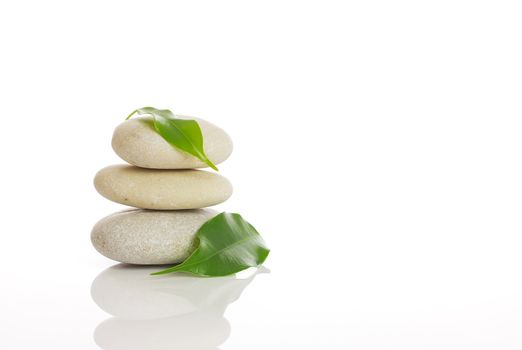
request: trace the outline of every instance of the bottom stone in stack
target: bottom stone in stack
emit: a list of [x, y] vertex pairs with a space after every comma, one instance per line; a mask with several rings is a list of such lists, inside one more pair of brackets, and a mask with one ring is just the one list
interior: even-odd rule
[[100, 220], [94, 227], [91, 234], [92, 244], [101, 254], [111, 259], [125, 263], [147, 265], [173, 264], [182, 262], [191, 254], [196, 247], [195, 235], [201, 225], [219, 213], [209, 209], [166, 211], [157, 211], [136, 209], [115, 213]]

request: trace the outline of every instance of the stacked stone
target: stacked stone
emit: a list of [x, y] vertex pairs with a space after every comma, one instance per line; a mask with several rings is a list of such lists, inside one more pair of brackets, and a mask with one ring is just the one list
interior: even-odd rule
[[[179, 263], [186, 259], [195, 248], [195, 235], [202, 224], [217, 214], [213, 209], [202, 209], [225, 201], [232, 195], [232, 186], [226, 178], [216, 173], [195, 169], [208, 166], [195, 157], [178, 150], [162, 138], [153, 128], [151, 117], [140, 117], [125, 121], [116, 128], [113, 135], [112, 146], [117, 155], [130, 164], [109, 166], [99, 171], [95, 176], [94, 183], [96, 190], [104, 197], [115, 202], [137, 208], [116, 213], [102, 219], [94, 227], [91, 234], [91, 239], [94, 246], [101, 254], [111, 259], [125, 263], [148, 265]], [[222, 129], [206, 121], [195, 118], [189, 118], [197, 120], [203, 134], [205, 154], [216, 165], [229, 158], [233, 148], [231, 139]]]

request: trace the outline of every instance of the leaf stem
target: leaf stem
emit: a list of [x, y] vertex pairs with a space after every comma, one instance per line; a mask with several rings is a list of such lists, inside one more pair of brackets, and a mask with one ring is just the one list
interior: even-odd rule
[[138, 112], [138, 109], [134, 110], [131, 114], [129, 114], [125, 120], [127, 120], [131, 118], [132, 116]]

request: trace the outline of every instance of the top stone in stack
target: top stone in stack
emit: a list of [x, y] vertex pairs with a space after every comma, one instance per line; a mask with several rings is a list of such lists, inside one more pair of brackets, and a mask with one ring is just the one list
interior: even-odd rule
[[[193, 169], [207, 167], [207, 165], [195, 157], [177, 149], [171, 145], [160, 135], [155, 131], [150, 117], [140, 117], [125, 121], [116, 128], [113, 135], [112, 146], [115, 152], [124, 160], [133, 165], [119, 165], [106, 167], [98, 172], [94, 181], [95, 187], [100, 194], [110, 200], [123, 204], [144, 209], [167, 210], [196, 209], [214, 205], [225, 202], [232, 194], [232, 186], [226, 178], [216, 173]], [[221, 163], [229, 157], [233, 148], [231, 139], [224, 130], [202, 119], [191, 118], [176, 115], [180, 118], [194, 119], [198, 122], [203, 136], [205, 154], [215, 164]]]
[[[142, 168], [161, 169], [181, 169], [204, 168], [208, 166], [194, 156], [178, 150], [171, 145], [160, 136], [154, 129], [151, 117], [139, 117], [122, 122], [114, 131], [112, 142], [112, 146], [114, 150], [122, 159], [131, 164]], [[196, 120], [201, 130], [204, 142], [204, 149], [207, 156], [214, 164], [219, 164], [226, 160], [232, 152], [233, 148], [232, 141], [225, 131], [218, 127], [202, 119], [176, 115], [177, 118]]]

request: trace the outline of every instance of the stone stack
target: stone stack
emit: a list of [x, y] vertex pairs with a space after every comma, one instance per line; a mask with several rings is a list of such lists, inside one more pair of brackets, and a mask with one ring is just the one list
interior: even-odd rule
[[[100, 194], [111, 201], [137, 208], [116, 213], [102, 219], [93, 228], [91, 238], [94, 247], [103, 255], [111, 259], [125, 263], [148, 265], [180, 263], [188, 257], [195, 248], [195, 235], [202, 224], [219, 213], [209, 209], [202, 209], [225, 201], [232, 195], [232, 186], [227, 179], [216, 173], [196, 169], [208, 166], [198, 159], [175, 148], [166, 141], [153, 129], [150, 117], [140, 117], [123, 122], [115, 129], [112, 141], [113, 150], [130, 165], [112, 165], [101, 170], [95, 175], [94, 184]], [[216, 165], [229, 158], [233, 148], [230, 137], [220, 128], [204, 120], [193, 118], [188, 118], [197, 120], [203, 134], [205, 154]]]

